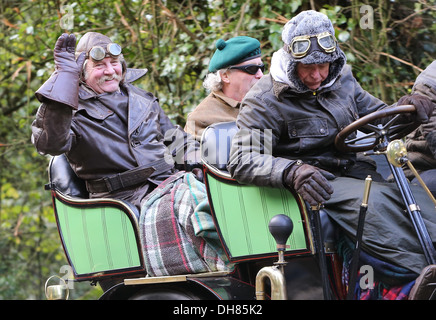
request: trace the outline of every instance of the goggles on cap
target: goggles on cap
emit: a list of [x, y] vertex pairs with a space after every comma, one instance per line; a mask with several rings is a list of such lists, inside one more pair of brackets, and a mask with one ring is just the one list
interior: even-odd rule
[[258, 72], [259, 68], [263, 73], [265, 69], [265, 65], [263, 63], [259, 65], [253, 64], [251, 64], [239, 66], [231, 66], [227, 68], [230, 69], [235, 69], [240, 70], [244, 72], [249, 74], [254, 75]]
[[335, 38], [330, 32], [324, 32], [316, 35], [298, 36], [293, 39], [291, 43], [288, 47], [289, 52], [296, 58], [301, 58], [307, 55], [313, 43], [314, 47], [318, 45], [323, 51], [327, 53], [331, 53], [335, 51], [337, 42]]
[[95, 46], [91, 48], [88, 54], [88, 57], [92, 57], [91, 58], [96, 61], [100, 61], [104, 59], [107, 55], [109, 55], [113, 57], [117, 57], [121, 54], [122, 50], [121, 46], [115, 43], [109, 43], [106, 48], [106, 49], [100, 46]]

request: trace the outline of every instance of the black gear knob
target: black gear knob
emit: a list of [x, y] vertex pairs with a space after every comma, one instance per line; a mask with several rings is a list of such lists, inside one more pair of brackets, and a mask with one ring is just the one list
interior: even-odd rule
[[293, 223], [291, 219], [286, 215], [282, 214], [278, 214], [271, 219], [268, 226], [270, 232], [274, 238], [277, 244], [277, 249], [282, 251], [286, 249], [286, 243], [289, 237], [293, 230]]

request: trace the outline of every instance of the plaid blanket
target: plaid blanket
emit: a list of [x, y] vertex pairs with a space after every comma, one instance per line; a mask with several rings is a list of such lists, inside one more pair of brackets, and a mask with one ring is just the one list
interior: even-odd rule
[[234, 266], [228, 262], [219, 240], [210, 212], [205, 185], [197, 180], [192, 173], [179, 172], [166, 180], [145, 198], [142, 204], [139, 224], [141, 240], [147, 273], [151, 276], [159, 276], [217, 271], [230, 271]]
[[348, 283], [349, 277], [349, 270], [351, 263], [354, 248], [354, 244], [347, 236], [342, 236], [338, 242], [338, 252], [343, 260], [342, 281], [345, 288], [350, 288], [347, 290], [354, 290], [355, 298], [361, 300], [403, 300], [407, 299], [418, 275], [409, 270], [382, 260], [368, 254], [362, 250], [360, 254], [359, 267], [363, 265], [371, 266], [374, 271], [374, 279], [373, 288], [361, 288], [360, 282], [363, 275], [358, 275], [355, 286]]

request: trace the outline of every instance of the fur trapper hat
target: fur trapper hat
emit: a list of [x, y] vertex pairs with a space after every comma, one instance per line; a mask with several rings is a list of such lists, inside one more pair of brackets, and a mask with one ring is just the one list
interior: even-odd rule
[[[301, 58], [295, 58], [283, 48], [274, 54], [272, 62], [271, 71], [274, 78], [274, 73], [278, 74], [284, 71], [287, 77], [286, 81], [281, 81], [288, 83], [297, 91], [301, 92], [310, 90], [301, 81], [298, 77], [296, 71], [297, 63], [310, 64], [317, 64], [330, 63], [330, 68], [329, 75], [321, 85], [329, 84], [337, 78], [346, 62], [346, 56], [336, 43], [336, 50], [331, 53], [327, 53], [321, 50], [312, 50], [305, 56]], [[331, 21], [325, 14], [312, 10], [308, 10], [300, 13], [287, 22], [284, 27], [282, 33], [282, 39], [284, 43], [284, 48], [287, 48], [294, 38], [298, 36], [317, 35], [324, 32], [328, 32], [334, 36], [335, 31]], [[286, 69], [281, 71], [279, 69]]]

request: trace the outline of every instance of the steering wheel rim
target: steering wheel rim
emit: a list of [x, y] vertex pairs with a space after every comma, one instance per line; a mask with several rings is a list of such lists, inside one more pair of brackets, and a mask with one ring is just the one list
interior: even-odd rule
[[[374, 149], [379, 142], [379, 138], [383, 136], [389, 137], [389, 140], [397, 139], [403, 137], [417, 128], [421, 124], [412, 122], [404, 124], [395, 125], [396, 120], [400, 114], [407, 113], [411, 113], [417, 111], [414, 105], [401, 105], [382, 109], [367, 115], [353, 122], [338, 133], [335, 139], [335, 146], [339, 151], [346, 152], [360, 152]], [[369, 131], [371, 131], [371, 133], [352, 140], [346, 140], [352, 133], [364, 127]], [[372, 122], [379, 119], [394, 115], [397, 115], [387, 123], [381, 127], [369, 124]], [[370, 138], [374, 137], [374, 142], [363, 143], [359, 144], [353, 144], [353, 143]]]

